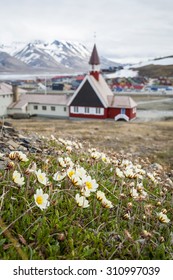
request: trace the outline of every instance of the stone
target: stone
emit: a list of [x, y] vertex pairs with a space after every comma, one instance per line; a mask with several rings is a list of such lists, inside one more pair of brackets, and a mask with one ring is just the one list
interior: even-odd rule
[[154, 163], [150, 165], [151, 168], [159, 171], [163, 170], [163, 168], [160, 164], [156, 163]]
[[12, 140], [8, 140], [10, 141], [7, 141], [7, 145], [12, 146], [12, 148], [16, 149], [17, 150], [19, 146], [20, 145]]

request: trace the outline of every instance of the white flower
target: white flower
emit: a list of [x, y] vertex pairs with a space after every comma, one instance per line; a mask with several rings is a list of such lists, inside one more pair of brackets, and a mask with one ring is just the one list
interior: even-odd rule
[[17, 152], [18, 158], [19, 160], [25, 162], [27, 162], [29, 160], [25, 154], [20, 151]]
[[72, 149], [72, 147], [70, 146], [66, 146], [66, 151], [70, 153], [71, 153]]
[[132, 162], [126, 159], [123, 159], [121, 165], [122, 166], [129, 167], [127, 166], [132, 166], [133, 165]]
[[22, 152], [20, 151], [12, 151], [14, 152], [10, 152], [9, 157], [11, 160], [17, 159], [16, 158], [20, 160], [20, 161], [27, 162], [28, 160], [27, 156]]
[[87, 189], [91, 192], [95, 192], [97, 190], [98, 186], [98, 185], [95, 179], [91, 179], [90, 175], [89, 177], [88, 175], [84, 180], [84, 184]]
[[90, 196], [90, 192], [89, 189], [88, 189], [85, 187], [81, 189], [81, 194], [86, 197], [89, 197]]
[[22, 177], [21, 174], [17, 171], [15, 170], [13, 173], [12, 177], [14, 182], [18, 185], [21, 186], [25, 184], [24, 179], [23, 175]]
[[74, 186], [81, 186], [82, 185], [82, 181], [79, 176], [78, 177], [75, 173], [74, 175], [72, 175], [70, 179], [71, 179], [71, 183], [72, 182]]
[[118, 177], [120, 178], [124, 178], [124, 175], [122, 171], [117, 167], [115, 172]]
[[133, 187], [130, 192], [130, 193], [133, 198], [137, 198], [139, 195], [136, 189]]
[[150, 173], [147, 173], [147, 175], [153, 183], [157, 184], [158, 182], [156, 178], [155, 179], [154, 174]]
[[43, 194], [43, 190], [41, 189], [37, 189], [36, 192], [36, 194], [34, 194], [34, 197], [36, 205], [42, 210], [47, 208], [50, 204], [48, 200], [48, 194]]
[[124, 171], [124, 174], [126, 178], [133, 178], [135, 174], [134, 173], [132, 168], [130, 167], [132, 166], [129, 166], [127, 167], [126, 168]]
[[146, 192], [143, 190], [140, 191], [140, 195], [142, 198], [146, 198], [148, 196], [147, 192]]
[[86, 170], [82, 167], [77, 167], [76, 170], [76, 174], [82, 179], [86, 177]]
[[106, 197], [102, 199], [101, 202], [103, 207], [106, 208], [113, 208], [113, 205], [111, 201], [107, 199], [106, 198]]
[[71, 159], [70, 157], [65, 157], [64, 160], [64, 164], [67, 166], [73, 167], [74, 165], [74, 164]]
[[39, 182], [44, 185], [47, 185], [48, 183], [48, 178], [47, 178], [45, 173], [43, 172], [41, 172], [40, 168], [37, 172], [36, 170], [35, 173]]
[[61, 157], [57, 159], [59, 160], [58, 161], [61, 167], [66, 167], [66, 163], [65, 163], [63, 158]]
[[110, 163], [110, 159], [103, 153], [101, 153], [101, 160], [106, 163]]
[[98, 152], [96, 151], [91, 153], [91, 158], [95, 159], [99, 159], [101, 156], [102, 155]]
[[9, 158], [12, 160], [16, 159], [17, 155], [17, 152], [15, 151], [13, 151], [9, 153]]
[[76, 173], [76, 170], [72, 168], [69, 168], [67, 171], [67, 176], [71, 179], [73, 175], [77, 174]]
[[162, 223], [169, 223], [170, 221], [170, 220], [165, 213], [164, 215], [163, 212], [161, 212], [157, 214], [158, 218], [158, 220]]
[[96, 196], [99, 201], [103, 200], [104, 198], [105, 200], [105, 193], [101, 191], [97, 191]]
[[56, 172], [53, 177], [53, 180], [58, 181], [60, 181], [64, 179], [66, 175], [65, 171], [64, 173]]
[[87, 199], [83, 196], [81, 196], [78, 194], [76, 194], [75, 199], [77, 203], [78, 206], [84, 208], [85, 208], [89, 207], [89, 203]]

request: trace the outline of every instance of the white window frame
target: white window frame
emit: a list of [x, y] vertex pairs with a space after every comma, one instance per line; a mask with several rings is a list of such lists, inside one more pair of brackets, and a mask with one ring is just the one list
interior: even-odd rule
[[104, 115], [104, 108], [97, 107], [96, 109], [95, 107], [95, 114], [98, 115]]
[[71, 106], [70, 108], [70, 112], [73, 114], [86, 114], [90, 115], [88, 114], [93, 115], [104, 115], [104, 108], [99, 107], [95, 108], [97, 107], [91, 107], [75, 106]]
[[90, 114], [90, 108], [89, 107], [85, 107], [84, 110], [85, 115], [86, 114]]
[[126, 113], [126, 109], [125, 108], [121, 108], [121, 114], [125, 115]]
[[74, 106], [73, 109], [74, 113], [78, 113], [79, 111], [79, 110], [78, 106]]
[[100, 115], [101, 113], [101, 108], [95, 108], [96, 115]]

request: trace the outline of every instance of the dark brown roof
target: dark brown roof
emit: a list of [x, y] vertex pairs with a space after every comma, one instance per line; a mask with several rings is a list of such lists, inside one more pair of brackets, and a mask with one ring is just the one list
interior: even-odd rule
[[93, 49], [89, 62], [90, 65], [100, 65], [100, 61], [97, 50], [95, 43]]

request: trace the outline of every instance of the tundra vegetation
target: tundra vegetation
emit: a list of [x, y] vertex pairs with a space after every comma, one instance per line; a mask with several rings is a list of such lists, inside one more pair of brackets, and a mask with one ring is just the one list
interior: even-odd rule
[[120, 259], [125, 260], [132, 259], [137, 260], [154, 259], [173, 260], [173, 191], [173, 184], [164, 168], [159, 164], [153, 164], [148, 157], [143, 157], [121, 151], [105, 150], [97, 148], [89, 142], [53, 136], [39, 136], [39, 146], [42, 152], [38, 153], [33, 153], [15, 150], [7, 154], [0, 153], [0, 158], [6, 162], [5, 168], [0, 173], [0, 259], [22, 259], [37, 260], [48, 259], [65, 260], [69, 259], [73, 260], [98, 259], [105, 260]]

